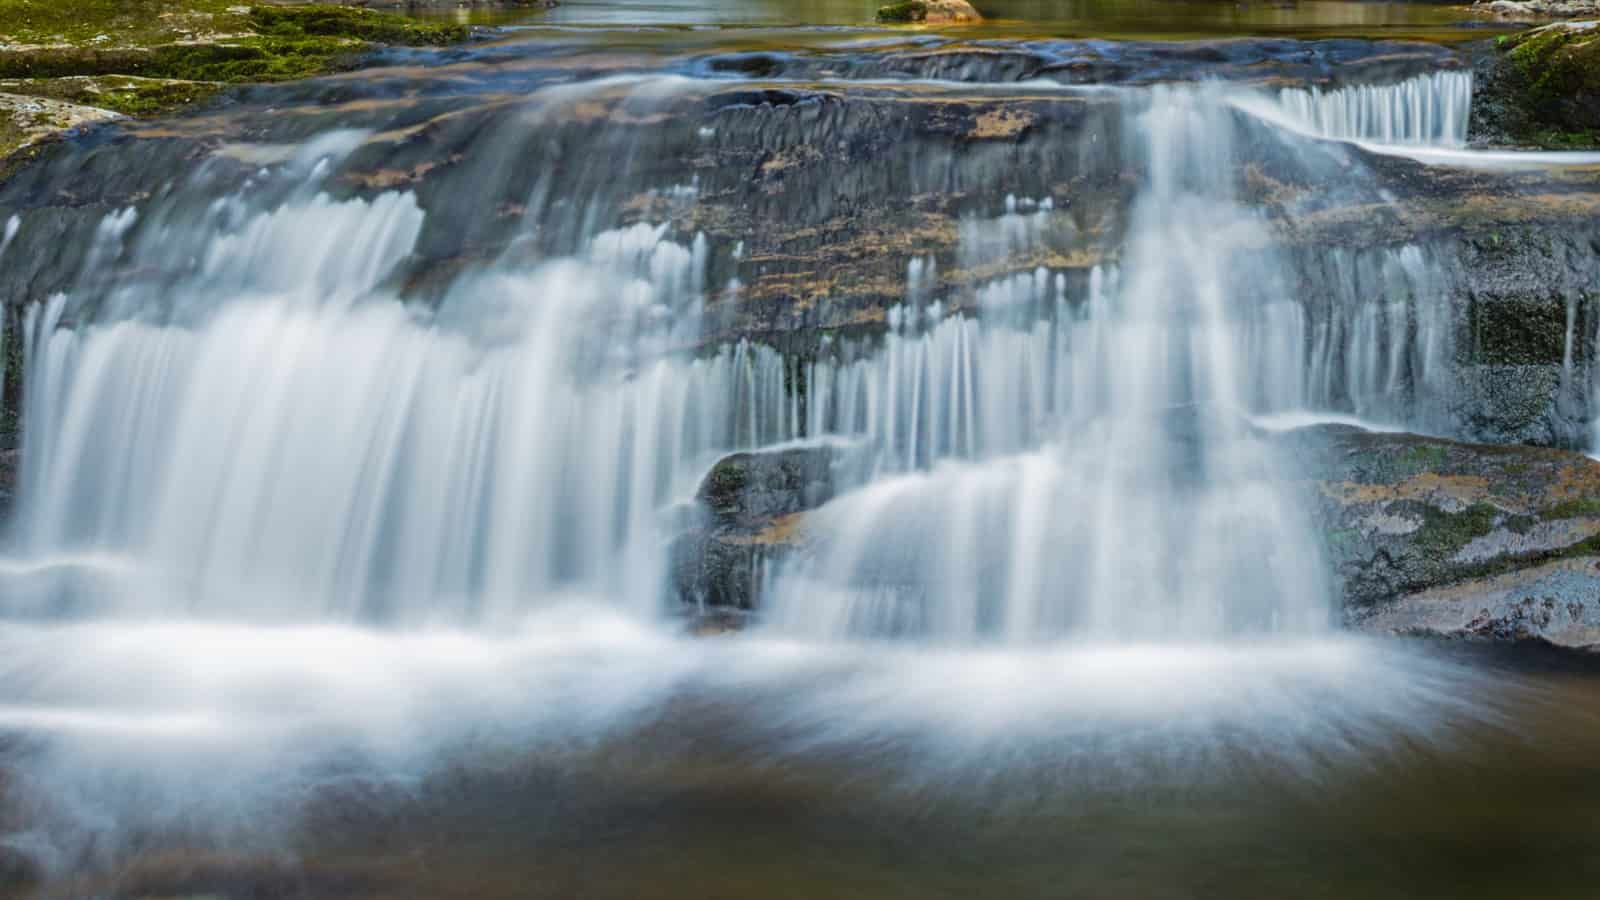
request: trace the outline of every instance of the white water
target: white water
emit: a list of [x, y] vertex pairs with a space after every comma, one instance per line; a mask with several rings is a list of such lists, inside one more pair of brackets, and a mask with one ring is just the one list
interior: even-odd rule
[[[1264, 221], [1232, 201], [1233, 156], [1225, 104], [1210, 90], [1158, 87], [1130, 116], [1150, 180], [1137, 202], [1119, 281], [1091, 299], [1087, 319], [1061, 327], [1061, 346], [1029, 347], [1026, 338], [983, 360], [1071, 360], [1057, 383], [1045, 376], [1003, 381], [995, 395], [1007, 438], [1032, 425], [1048, 438], [1036, 450], [980, 464], [952, 465], [878, 484], [833, 503], [818, 517], [829, 548], [778, 577], [774, 606], [780, 626], [815, 633], [930, 637], [960, 642], [990, 635], [1017, 642], [1067, 635], [1219, 638], [1254, 633], [1313, 634], [1331, 623], [1322, 565], [1308, 520], [1282, 485], [1285, 465], [1247, 425], [1255, 373], [1246, 368], [1251, 314], [1283, 295], [1283, 273], [1255, 249], [1267, 244]], [[958, 378], [947, 393], [933, 392], [929, 416], [937, 414], [945, 398], [970, 396]], [[1026, 295], [1032, 303], [1048, 297], [1048, 279], [1036, 275]], [[969, 443], [988, 454], [1016, 451], [1008, 442]], [[1058, 421], [1049, 429], [1037, 422], [1052, 405]], [[964, 432], [933, 428], [932, 437]]]
[[492, 634], [437, 629], [394, 633], [339, 625], [272, 627], [178, 622], [11, 625], [0, 631], [0, 680], [33, 687], [0, 707], [0, 729], [30, 734], [30, 750], [8, 760], [8, 798], [33, 812], [0, 842], [66, 874], [117, 861], [145, 835], [168, 831], [233, 854], [292, 852], [299, 818], [322, 797], [337, 796], [341, 818], [359, 821], [362, 800], [419, 794], [434, 774], [476, 764], [582, 769], [592, 752], [650, 756], [641, 783], [665, 766], [704, 767], [692, 744], [659, 743], [660, 734], [689, 735], [703, 727], [694, 710], [743, 710], [714, 736], [739, 749], [739, 768], [784, 770], [829, 760], [871, 775], [873, 791], [971, 791], [988, 807], [1033, 797], [1031, 790], [991, 789], [991, 781], [1041, 779], [1075, 792], [1141, 791], [1155, 785], [1186, 789], [1227, 778], [1240, 758], [1271, 759], [1275, 776], [1320, 787], [1346, 762], [1421, 747], [1448, 748], [1462, 725], [1477, 727], [1495, 708], [1481, 672], [1395, 647], [1338, 638], [1273, 644], [1145, 644], [994, 651], [868, 648], [754, 636], [735, 641], [689, 640], [591, 607], [550, 609]]
[[[1301, 304], [1265, 221], [1233, 196], [1233, 120], [1222, 88], [1157, 87], [1135, 103], [1126, 125], [1144, 178], [1119, 263], [1095, 270], [1080, 297], [1061, 273], [1038, 269], [975, 288], [969, 314], [951, 315], [924, 296], [934, 273], [924, 260], [880, 340], [843, 341], [804, 367], [748, 343], [690, 356], [708, 296], [706, 242], [651, 225], [593, 232], [571, 258], [494, 262], [454, 283], [437, 311], [397, 300], [394, 275], [416, 249], [425, 214], [407, 192], [340, 202], [318, 192], [318, 181], [363, 135], [335, 134], [286, 164], [307, 185], [269, 213], [220, 197], [196, 220], [147, 229], [134, 209], [109, 216], [84, 266], [182, 271], [175, 284], [124, 283], [96, 296], [62, 296], [29, 310], [26, 465], [12, 561], [0, 567], [0, 683], [25, 686], [0, 711], [0, 726], [42, 736], [46, 750], [19, 767], [15, 788], [50, 813], [6, 840], [63, 868], [143, 827], [202, 827], [224, 842], [277, 834], [303, 796], [338, 778], [418, 779], [465, 746], [510, 746], [538, 752], [650, 728], [665, 702], [689, 697], [760, 713], [740, 722], [783, 756], [883, 746], [888, 762], [982, 768], [1035, 755], [1171, 759], [1180, 782], [1237, 740], [1314, 774], [1327, 749], [1433, 737], [1454, 713], [1462, 672], [1328, 635], [1331, 614], [1313, 533], [1286, 482], [1294, 471], [1253, 428], [1250, 416], [1329, 408], [1377, 420], [1409, 417], [1442, 383], [1446, 329], [1431, 266], [1420, 249], [1327, 257], [1323, 276], [1341, 285], [1333, 310], [1316, 317]], [[873, 453], [872, 482], [815, 514], [821, 552], [775, 576], [771, 629], [724, 644], [684, 641], [656, 623], [673, 510], [720, 452], [832, 436], [851, 438]], [[973, 260], [1024, 252], [1042, 238], [1051, 208], [1019, 199], [963, 231], [963, 253]], [[836, 639], [914, 638], [893, 648]], [[61, 316], [89, 307], [94, 319], [63, 324]], [[802, 368], [806, 402], [787, 382]]]
[[1329, 138], [1362, 140], [1388, 144], [1415, 144], [1458, 148], [1465, 143], [1474, 81], [1471, 71], [1442, 71], [1419, 75], [1394, 84], [1359, 85], [1327, 90], [1317, 87], [1280, 89], [1277, 101], [1292, 116], [1313, 132]]
[[[833, 434], [867, 447], [880, 476], [909, 473], [840, 500], [831, 555], [782, 580], [775, 619], [796, 631], [935, 634], [946, 640], [1185, 636], [1316, 630], [1328, 617], [1320, 564], [1302, 516], [1275, 487], [1282, 465], [1247, 434], [1248, 416], [1325, 409], [1381, 422], [1448, 423], [1446, 295], [1421, 250], [1327, 254], [1315, 276], [1335, 293], [1318, 319], [1290, 293], [1291, 274], [1260, 219], [1233, 201], [1230, 94], [1216, 88], [1156, 88], [1125, 123], [1149, 174], [1120, 263], [1094, 269], [1083, 289], [1042, 267], [975, 288], [971, 314], [950, 315], [923, 295], [935, 276], [932, 260], [911, 260], [907, 304], [892, 309], [883, 339], [841, 342], [800, 368], [767, 348], [738, 344], [692, 359], [674, 351], [698, 341], [709, 247], [647, 224], [595, 234], [575, 257], [530, 263], [501, 262], [458, 280], [434, 312], [399, 303], [389, 283], [415, 246], [425, 215], [407, 192], [339, 203], [316, 191], [318, 182], [367, 134], [331, 133], [286, 157], [285, 172], [305, 184], [272, 212], [251, 211], [242, 197], [216, 199], [201, 219], [140, 230], [134, 209], [107, 216], [85, 270], [128, 256], [136, 269], [162, 269], [188, 246], [194, 264], [175, 287], [123, 283], [99, 298], [95, 325], [59, 327], [69, 296], [29, 311], [29, 440], [15, 541], [26, 564], [0, 602], [14, 614], [181, 614], [234, 621], [496, 624], [574, 596], [652, 616], [671, 602], [660, 591], [672, 511], [720, 452]], [[1052, 201], [1005, 197], [997, 218], [964, 223], [960, 253], [967, 266], [1036, 251], [1055, 224]], [[1224, 529], [1245, 536], [1260, 528], [1267, 555], [1203, 539]]]
[[[31, 381], [25, 498], [18, 531], [28, 555], [119, 555], [141, 574], [126, 590], [74, 600], [127, 612], [174, 612], [247, 619], [496, 622], [570, 591], [650, 609], [657, 589], [658, 514], [670, 501], [692, 494], [695, 478], [716, 451], [785, 438], [783, 422], [763, 421], [758, 412], [782, 407], [783, 381], [762, 382], [750, 358], [771, 352], [731, 346], [705, 359], [679, 360], [650, 353], [698, 310], [702, 261], [649, 226], [598, 235], [583, 257], [471, 277], [436, 317], [406, 308], [378, 285], [414, 242], [421, 214], [408, 195], [384, 195], [371, 203], [333, 204], [322, 197], [254, 219], [214, 240], [206, 268], [175, 304], [223, 291], [235, 299], [183, 327], [130, 320], [69, 331], [53, 324], [66, 298], [29, 314]], [[59, 586], [47, 583], [8, 595], [13, 611], [47, 612]], [[306, 262], [330, 222], [348, 236], [338, 253]], [[460, 303], [474, 307], [457, 328], [441, 324]]]

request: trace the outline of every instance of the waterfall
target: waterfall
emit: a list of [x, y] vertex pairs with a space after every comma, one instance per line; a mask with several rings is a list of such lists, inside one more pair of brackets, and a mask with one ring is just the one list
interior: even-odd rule
[[[400, 56], [368, 98], [358, 78], [335, 78], [338, 109], [283, 115], [299, 85], [264, 89], [215, 115], [243, 122], [216, 158], [59, 207], [23, 207], [0, 231], [0, 266], [61, 234], [59, 258], [26, 270], [0, 336], [24, 350], [22, 470], [0, 575], [0, 733], [21, 736], [7, 766], [0, 843], [65, 876], [121, 865], [127, 853], [305, 848], [294, 831], [308, 809], [360, 840], [365, 809], [312, 803], [419, 798], [398, 817], [433, 821], [430, 793], [485, 764], [538, 788], [546, 768], [578, 791], [620, 773], [619, 791], [653, 790], [725, 757], [799, 775], [773, 798], [827, 770], [928, 788], [937, 772], [962, 772], [984, 798], [1019, 759], [1076, 796], [1154, 782], [1187, 790], [1250, 753], [1317, 779], [1330, 757], [1422, 742], [1439, 720], [1485, 713], [1481, 683], [1393, 648], [1334, 634], [1330, 584], [1297, 462], [1267, 424], [1309, 413], [1450, 430], [1460, 329], [1450, 265], [1425, 245], [1309, 246], [1299, 226], [1350, 198], [1377, 203], [1355, 148], [1281, 127], [1293, 102], [1313, 117], [1365, 102], [1424, 137], [1444, 121], [1376, 93], [1293, 97], [1212, 83], [1134, 88], [829, 83], [815, 98], [798, 84], [637, 74], [582, 80], [646, 58], [632, 53], [590, 68], [578, 43], [546, 57], [448, 64], [437, 81], [402, 97], [414, 58]], [[804, 464], [848, 456], [784, 540], [723, 533], [707, 473], [731, 452], [778, 448]], [[703, 534], [761, 580], [751, 628], [734, 640], [686, 638], [673, 553]], [[27, 196], [46, 196], [126, 152], [110, 140], [34, 179]], [[973, 129], [971, 110], [1017, 96], [1025, 115]], [[139, 137], [129, 160], [153, 158], [188, 139]], [[486, 95], [458, 110], [433, 94], [465, 82]], [[919, 117], [904, 145], [858, 132]], [[532, 66], [554, 81], [521, 98], [513, 88]], [[831, 186], [835, 152], [865, 176]], [[1265, 203], [1253, 191], [1268, 180], [1291, 189]], [[598, 810], [554, 804], [552, 822]], [[884, 172], [858, 161], [901, 151]]]
[[[1142, 173], [1121, 252], [1075, 275], [1045, 266], [991, 276], [946, 297], [932, 256], [907, 259], [906, 291], [877, 336], [827, 336], [797, 358], [749, 341], [700, 347], [708, 303], [723, 311], [740, 286], [709, 284], [712, 257], [742, 261], [744, 246], [725, 247], [665, 222], [695, 206], [700, 178], [645, 188], [651, 218], [620, 226], [549, 179], [531, 179], [525, 227], [560, 232], [559, 252], [529, 250], [529, 234], [453, 276], [425, 306], [400, 294], [430, 223], [418, 196], [403, 189], [341, 199], [326, 183], [375, 133], [336, 129], [287, 152], [235, 191], [214, 196], [203, 177], [154, 202], [107, 213], [83, 254], [76, 286], [29, 309], [24, 327], [28, 374], [24, 468], [12, 543], [26, 561], [2, 603], [13, 615], [166, 614], [226, 619], [494, 626], [550, 604], [579, 601], [652, 615], [666, 605], [663, 550], [707, 466], [727, 451], [842, 437], [868, 454], [867, 484], [816, 515], [823, 552], [770, 575], [774, 621], [801, 632], [981, 639], [1200, 637], [1315, 631], [1329, 618], [1314, 547], [1297, 505], [1277, 486], [1289, 469], [1253, 431], [1252, 421], [1311, 410], [1449, 428], [1453, 331], [1442, 274], [1420, 246], [1296, 256], [1276, 247], [1271, 223], [1237, 196], [1241, 132], [1271, 126], [1236, 113], [1240, 91], [1213, 84], [1118, 93], [1121, 166]], [[960, 217], [953, 263], [971, 271], [1041, 257], [1086, 239], [1052, 197], [1007, 195]], [[1282, 95], [1328, 128], [1384, 121], [1434, 128], [1466, 75], [1449, 72], [1392, 86]], [[553, 87], [529, 102], [536, 122], [560, 107], [620, 96], [632, 120], [698, 93], [692, 79], [632, 77]], [[1286, 155], [1311, 175], [1332, 147]], [[643, 156], [622, 130], [604, 129], [598, 138]]]
[[[655, 352], [693, 331], [703, 291], [704, 242], [679, 245], [648, 224], [598, 233], [580, 255], [522, 267], [502, 265], [459, 283], [434, 314], [400, 304], [383, 285], [391, 272], [413, 249], [423, 215], [406, 193], [338, 203], [318, 194], [219, 231], [200, 242], [197, 266], [163, 307], [196, 310], [184, 321], [162, 323], [137, 314], [68, 329], [59, 325], [67, 296], [30, 310], [27, 326], [30, 377], [24, 500], [17, 531], [29, 557], [67, 561], [5, 601], [13, 612], [48, 611], [68, 582], [75, 602], [108, 609], [288, 620], [496, 622], [568, 592], [647, 605], [656, 595], [657, 517], [672, 499], [686, 497], [716, 451], [788, 439], [781, 360], [774, 352], [740, 343], [688, 360]], [[126, 559], [139, 577], [107, 588], [83, 560]], [[102, 301], [106, 308], [149, 309], [148, 286], [130, 284]], [[344, 241], [305, 242], [332, 223]], [[165, 240], [133, 254], [166, 252]]]
[[[906, 296], [877, 338], [827, 338], [804, 360], [744, 340], [694, 353], [708, 296], [708, 242], [650, 222], [593, 231], [571, 255], [526, 260], [513, 251], [457, 278], [431, 308], [400, 301], [394, 286], [423, 234], [427, 214], [404, 190], [338, 201], [318, 185], [365, 133], [335, 132], [302, 149], [286, 170], [299, 183], [277, 206], [255, 209], [243, 193], [209, 200], [195, 219], [129, 208], [106, 215], [84, 257], [84, 286], [28, 310], [27, 444], [14, 543], [30, 562], [3, 602], [16, 615], [88, 610], [274, 620], [492, 624], [574, 598], [651, 614], [662, 607], [662, 546], [706, 466], [722, 452], [838, 436], [870, 451], [872, 484], [819, 515], [832, 548], [804, 571], [774, 572], [775, 619], [798, 631], [931, 634], [947, 638], [1194, 635], [1312, 629], [1327, 616], [1300, 512], [1272, 486], [1283, 466], [1248, 430], [1249, 418], [1324, 409], [1387, 422], [1448, 422], [1450, 330], [1440, 273], [1418, 246], [1290, 260], [1233, 194], [1233, 120], [1224, 88], [1160, 88], [1128, 98], [1129, 165], [1147, 172], [1123, 255], [1072, 281], [1045, 266], [977, 284], [959, 313], [931, 294], [938, 272], [931, 257], [909, 260]], [[1052, 200], [1007, 197], [995, 218], [963, 220], [958, 258], [970, 266], [1026, 256], [1064, 235]], [[1273, 553], [1249, 554], [1196, 537], [1223, 532], [1259, 538]], [[1296, 297], [1294, 266], [1309, 266], [1328, 296]], [[157, 275], [101, 281], [114, 269]]]
[[[1273, 301], [1286, 295], [1281, 260], [1250, 251], [1265, 244], [1264, 222], [1232, 197], [1232, 118], [1216, 90], [1158, 86], [1131, 112], [1127, 127], [1148, 177], [1135, 204], [1120, 276], [1111, 286], [1100, 276], [1081, 320], [1058, 311], [1056, 329], [977, 331], [964, 323], [940, 323], [920, 345], [889, 344], [885, 354], [903, 357], [859, 393], [852, 383], [841, 398], [911, 396], [877, 434], [910, 463], [945, 453], [979, 458], [878, 482], [821, 510], [819, 530], [828, 546], [779, 575], [773, 588], [778, 627], [811, 633], [1021, 641], [1072, 635], [1119, 639], [1317, 632], [1330, 622], [1318, 551], [1303, 512], [1281, 486], [1285, 463], [1247, 425], [1253, 382], [1248, 321], [1283, 322]], [[1043, 272], [1004, 294], [1059, 305]]]
[[1459, 147], [1465, 144], [1473, 90], [1471, 71], [1436, 71], [1389, 84], [1365, 84], [1325, 90], [1318, 87], [1280, 89], [1278, 102], [1289, 115], [1310, 130], [1325, 137], [1390, 143]]

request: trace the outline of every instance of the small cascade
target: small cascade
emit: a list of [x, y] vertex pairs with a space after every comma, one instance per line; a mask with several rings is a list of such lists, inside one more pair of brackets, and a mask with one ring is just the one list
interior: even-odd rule
[[1336, 139], [1372, 141], [1381, 143], [1459, 147], [1465, 144], [1473, 90], [1472, 72], [1451, 70], [1426, 73], [1392, 84], [1364, 84], [1324, 90], [1318, 87], [1280, 89], [1277, 102], [1293, 119], [1318, 135]]
[[[662, 605], [663, 553], [681, 504], [720, 454], [796, 441], [842, 439], [864, 452], [866, 487], [820, 514], [829, 548], [805, 567], [765, 572], [779, 622], [798, 631], [1026, 641], [1068, 635], [1131, 638], [1314, 630], [1327, 616], [1321, 589], [1300, 573], [1321, 570], [1294, 503], [1277, 486], [1284, 465], [1253, 431], [1252, 418], [1313, 410], [1448, 430], [1455, 332], [1442, 273], [1422, 247], [1293, 254], [1237, 193], [1243, 154], [1274, 121], [1236, 114], [1249, 90], [1213, 85], [1123, 90], [1107, 96], [1119, 169], [1142, 173], [1120, 248], [1084, 269], [1023, 268], [950, 290], [932, 255], [907, 260], [906, 292], [875, 336], [822, 336], [793, 356], [747, 340], [701, 348], [708, 301], [720, 316], [739, 298], [738, 278], [712, 286], [709, 272], [745, 260], [744, 242], [717, 247], [685, 227], [711, 173], [627, 187], [641, 219], [617, 225], [605, 201], [533, 178], [527, 203], [505, 209], [524, 228], [496, 258], [475, 260], [439, 283], [426, 302], [402, 298], [401, 287], [438, 224], [412, 191], [343, 196], [323, 184], [376, 136], [343, 128], [308, 141], [221, 196], [202, 181], [106, 216], [83, 251], [75, 287], [28, 311], [27, 453], [14, 543], [42, 572], [5, 596], [19, 615], [94, 609], [267, 619], [490, 624], [569, 598], [652, 613]], [[951, 265], [977, 272], [1093, 245], [1095, 225], [1041, 193], [1004, 195], [960, 217]], [[516, 130], [586, 103], [620, 102], [622, 128], [598, 123], [595, 139], [647, 156], [629, 130], [647, 113], [694, 102], [705, 86], [683, 77], [626, 76], [550, 87], [497, 129], [496, 146], [522, 146]], [[1304, 94], [1326, 120], [1443, 122], [1404, 98], [1470, 87], [1457, 72], [1358, 93]], [[1273, 164], [1302, 167], [1306, 183], [1347, 162], [1340, 147], [1301, 140]], [[1208, 537], [1224, 531], [1278, 548], [1249, 557]], [[99, 577], [107, 560], [134, 576]], [[806, 596], [837, 598], [828, 615]]]
[[[1102, 275], [1081, 319], [1056, 309], [1057, 327], [963, 331], [964, 323], [942, 323], [929, 332], [945, 349], [916, 359], [957, 360], [948, 378], [898, 374], [899, 393], [880, 387], [875, 394], [892, 398], [910, 388], [917, 400], [902, 406], [888, 437], [914, 447], [946, 447], [984, 457], [878, 482], [818, 512], [825, 549], [790, 565], [773, 584], [776, 627], [809, 633], [932, 640], [1029, 642], [1066, 636], [1127, 640], [1318, 632], [1330, 622], [1318, 551], [1302, 510], [1282, 486], [1284, 464], [1246, 422], [1256, 372], [1236, 350], [1252, 341], [1245, 323], [1284, 291], [1279, 259], [1247, 251], [1262, 245], [1264, 222], [1232, 200], [1232, 120], [1215, 90], [1160, 87], [1128, 116], [1146, 182], [1136, 203], [1120, 276], [1109, 286]], [[964, 411], [976, 396], [981, 416], [949, 414], [940, 423], [970, 422], [968, 429], [933, 428], [928, 434], [958, 438], [925, 442], [917, 425], [921, 409]], [[1007, 298], [1061, 305], [1047, 273], [1038, 273], [1020, 290], [997, 288]], [[987, 447], [975, 437], [997, 428], [1000, 438]], [[976, 378], [961, 364], [976, 359]]]
[[[938, 303], [894, 307], [888, 315], [889, 333], [881, 339], [829, 343], [823, 356], [803, 368], [807, 415], [795, 434], [850, 436], [876, 449], [879, 472], [911, 472], [951, 459], [985, 459], [1039, 448], [1060, 428], [1103, 406], [1107, 370], [1115, 365], [1105, 330], [1116, 315], [1125, 266], [1094, 266], [1082, 290], [1070, 289], [1063, 273], [1040, 268], [975, 287], [973, 311], [951, 315]], [[1454, 330], [1446, 278], [1426, 249], [1415, 245], [1362, 253], [1334, 251], [1295, 261], [1331, 287], [1323, 297], [1290, 300], [1277, 270], [1264, 275], [1275, 287], [1232, 310], [1226, 331], [1206, 338], [1228, 344], [1230, 358], [1253, 375], [1237, 397], [1241, 415], [1266, 416], [1308, 411], [1348, 414], [1367, 421], [1446, 431], [1452, 423]], [[769, 419], [787, 414], [781, 409], [758, 413]]]
[[[787, 439], [794, 422], [774, 412], [785, 406], [782, 360], [773, 352], [739, 343], [698, 359], [666, 358], [656, 352], [693, 332], [703, 291], [704, 243], [674, 244], [657, 225], [601, 232], [578, 257], [483, 272], [458, 284], [433, 315], [397, 303], [382, 284], [412, 249], [422, 215], [407, 194], [385, 194], [372, 201], [335, 202], [322, 195], [244, 220], [200, 245], [197, 267], [165, 308], [192, 312], [180, 325], [127, 317], [71, 329], [59, 326], [66, 295], [29, 311], [30, 382], [22, 543], [33, 557], [133, 558], [143, 577], [125, 593], [76, 599], [112, 607], [276, 619], [496, 621], [568, 590], [648, 604], [655, 595], [656, 516], [669, 499], [689, 495], [710, 453]], [[49, 608], [58, 584], [8, 595], [13, 612]], [[150, 301], [132, 284], [107, 297], [102, 307], [132, 310]], [[332, 220], [346, 237], [336, 250], [303, 242]], [[232, 297], [201, 312], [204, 298]]]
[[[1124, 58], [1106, 42], [947, 39], [926, 32], [807, 31], [790, 54], [781, 35], [672, 29], [627, 37], [536, 28], [444, 51], [390, 50], [372, 72], [238, 90], [204, 112], [56, 141], [0, 188], [0, 284], [12, 305], [0, 324], [6, 416], [21, 398], [21, 468], [0, 564], [0, 728], [11, 745], [0, 812], [0, 870], [22, 853], [67, 884], [118, 886], [99, 872], [140, 874], [132, 892], [226, 890], [206, 866], [293, 848], [315, 873], [397, 875], [366, 838], [443, 859], [458, 848], [386, 824], [462, 817], [475, 865], [482, 821], [523, 823], [518, 846], [568, 848], [717, 761], [735, 765], [687, 808], [690, 822], [776, 770], [829, 804], [835, 777], [881, 781], [863, 821], [961, 820], [1002, 793], [1049, 814], [1074, 802], [1101, 821], [1123, 797], [1161, 818], [1165, 804], [1261, 787], [1254, 766], [1288, 762], [1288, 805], [1272, 802], [1267, 828], [1346, 760], [1360, 785], [1397, 748], [1433, 767], [1439, 721], [1495, 721], [1502, 707], [1456, 664], [1406, 664], [1413, 650], [1340, 634], [1318, 486], [1352, 434], [1278, 431], [1317, 416], [1447, 434], [1473, 414], [1462, 385], [1526, 377], [1528, 365], [1478, 360], [1480, 262], [1511, 268], [1481, 233], [1455, 234], [1414, 168], [1350, 141], [1457, 147], [1464, 142], [1472, 75], [1448, 70], [1388, 85], [1265, 92], [1256, 84], [1453, 64], [1439, 46], [1340, 69], [1349, 41], [1141, 45]], [[1567, 309], [1563, 386], [1600, 410], [1599, 330], [1580, 298]], [[1545, 255], [1582, 297], [1588, 270]], [[1518, 178], [1514, 197], [1545, 204], [1536, 177]], [[165, 868], [194, 858], [198, 875], [167, 885]], [[674, 832], [691, 851], [728, 830]], [[1529, 326], [1542, 354], [1555, 332], [1548, 317]], [[1004, 823], [998, 841], [1044, 844]], [[1497, 729], [1467, 762], [1516, 736]]]
[[963, 315], [944, 315], [941, 306], [895, 307], [889, 313], [890, 333], [881, 341], [844, 345], [835, 356], [811, 363], [804, 372], [808, 399], [805, 435], [838, 435], [865, 439], [876, 449], [880, 469], [899, 471], [921, 468], [948, 458], [981, 458], [1037, 446], [1072, 375], [1064, 341], [1068, 333], [1052, 325], [1051, 318], [1067, 316], [1067, 302], [1061, 278], [1042, 270], [989, 285], [980, 293], [986, 307], [1010, 307], [1022, 324], [1012, 326]]

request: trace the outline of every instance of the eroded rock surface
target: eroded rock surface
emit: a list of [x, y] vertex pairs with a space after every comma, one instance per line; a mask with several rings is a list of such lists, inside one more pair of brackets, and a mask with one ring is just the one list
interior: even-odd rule
[[1374, 433], [1346, 426], [1305, 429], [1288, 436], [1313, 478], [1315, 499], [1331, 562], [1342, 585], [1344, 622], [1356, 630], [1498, 640], [1538, 640], [1572, 648], [1600, 644], [1600, 463], [1575, 453], [1536, 448], [1476, 445], [1414, 435]]

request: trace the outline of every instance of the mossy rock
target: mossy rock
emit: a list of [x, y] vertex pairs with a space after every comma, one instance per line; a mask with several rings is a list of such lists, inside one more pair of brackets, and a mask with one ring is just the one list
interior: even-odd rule
[[934, 25], [972, 23], [981, 21], [981, 17], [967, 0], [903, 0], [878, 8], [877, 17], [880, 22], [898, 24], [930, 24]]
[[1545, 146], [1580, 148], [1600, 144], [1600, 22], [1560, 23], [1532, 30], [1500, 42], [1517, 77], [1521, 103], [1530, 121], [1530, 139]]
[[223, 86], [219, 83], [153, 79], [122, 75], [80, 76], [57, 78], [0, 80], [0, 92], [25, 96], [39, 97], [108, 110], [129, 116], [148, 116], [161, 114], [202, 100], [218, 92]]
[[156, 48], [150, 61], [135, 73], [148, 77], [197, 81], [234, 82], [264, 82], [290, 80], [353, 66], [367, 47], [366, 42], [340, 37], [261, 37], [226, 44], [204, 45], [172, 45]]
[[[3, 90], [132, 115], [157, 115], [206, 98], [228, 83], [279, 82], [353, 68], [376, 45], [443, 46], [468, 40], [471, 29], [452, 22], [424, 22], [398, 14], [334, 5], [236, 6], [214, 0], [186, 0], [169, 8], [119, 0], [63, 0], [55, 5], [36, 6], [19, 0], [0, 0], [0, 12], [21, 2], [15, 28], [0, 20], [0, 38], [32, 35], [51, 44], [0, 52], [0, 79], [9, 82]], [[149, 20], [211, 22], [201, 29], [215, 38], [194, 41], [170, 27], [149, 27]], [[0, 142], [0, 148], [19, 146], [22, 141]]]

